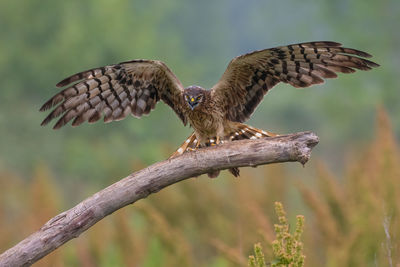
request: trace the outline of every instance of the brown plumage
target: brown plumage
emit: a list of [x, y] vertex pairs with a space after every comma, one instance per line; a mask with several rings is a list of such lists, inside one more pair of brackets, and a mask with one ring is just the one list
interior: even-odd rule
[[[76, 126], [86, 121], [92, 123], [104, 116], [104, 122], [124, 119], [128, 114], [138, 117], [149, 113], [161, 99], [172, 108], [185, 125], [189, 123], [194, 128], [194, 132], [171, 157], [177, 156], [187, 151], [202, 147], [240, 139], [259, 138], [276, 135], [241, 123], [249, 118], [268, 91], [280, 81], [298, 87], [306, 87], [324, 82], [324, 78], [336, 78], [338, 73], [353, 73], [355, 69], [368, 70], [379, 65], [366, 59], [372, 55], [358, 50], [342, 47], [340, 43], [323, 41], [296, 44], [256, 51], [234, 58], [230, 63], [219, 81], [209, 91], [197, 86], [184, 88], [179, 80], [163, 62], [150, 60], [134, 60], [81, 72], [71, 76], [58, 83], [57, 87], [69, 86], [54, 96], [43, 105], [40, 110], [44, 111], [56, 106], [54, 110], [43, 120], [42, 126], [61, 115], [53, 128], [58, 129], [73, 120], [72, 125]], [[230, 170], [235, 176], [239, 176], [239, 170], [235, 168]], [[208, 174], [212, 177], [218, 176], [218, 172]]]
[[79, 81], [73, 85], [63, 90], [54, 96], [41, 107], [40, 111], [44, 111], [62, 102], [43, 120], [42, 125], [46, 125], [53, 119], [62, 115], [53, 128], [57, 129], [63, 126], [73, 119], [72, 125], [77, 126], [86, 121], [92, 123], [98, 120], [104, 115], [104, 122], [109, 122], [124, 119], [129, 113], [136, 117], [140, 117], [144, 114], [148, 114], [155, 106], [157, 102], [161, 99], [171, 107], [186, 126], [186, 119], [181, 108], [182, 104], [182, 93], [184, 89], [181, 83], [166, 65], [162, 61], [142, 60], [131, 60], [133, 61], [124, 62], [117, 64], [89, 70], [71, 76], [58, 83], [56, 87], [62, 87], [70, 84], [74, 82]]

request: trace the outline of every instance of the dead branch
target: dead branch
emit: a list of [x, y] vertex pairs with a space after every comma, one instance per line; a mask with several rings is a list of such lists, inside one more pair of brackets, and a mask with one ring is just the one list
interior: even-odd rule
[[133, 203], [174, 183], [212, 171], [226, 169], [234, 167], [254, 166], [273, 163], [297, 161], [304, 164], [308, 161], [312, 149], [318, 142], [318, 137], [313, 133], [307, 132], [255, 140], [244, 140], [231, 142], [216, 146], [185, 153], [181, 156], [151, 165], [147, 168], [140, 170], [117, 182], [88, 198], [69, 210], [62, 213], [51, 219], [36, 232], [0, 255], [0, 266], [29, 266], [73, 238], [77, 237], [106, 216], [125, 206]]

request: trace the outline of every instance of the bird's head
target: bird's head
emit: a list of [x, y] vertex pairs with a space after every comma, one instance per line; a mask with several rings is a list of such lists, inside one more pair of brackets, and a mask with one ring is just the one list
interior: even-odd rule
[[206, 90], [198, 86], [191, 86], [184, 89], [184, 99], [185, 101], [191, 109], [192, 110], [193, 110], [202, 103], [203, 103], [205, 98], [205, 94]]

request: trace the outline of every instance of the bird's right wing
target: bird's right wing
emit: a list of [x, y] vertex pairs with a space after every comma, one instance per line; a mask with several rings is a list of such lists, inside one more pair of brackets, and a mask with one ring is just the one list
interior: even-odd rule
[[[55, 95], [42, 106], [40, 111], [45, 111], [59, 104], [43, 121], [41, 125], [46, 125], [54, 118], [61, 116], [53, 128], [57, 129], [63, 126], [73, 119], [72, 125], [75, 126], [79, 125], [85, 121], [92, 123], [98, 120], [104, 115], [104, 121], [107, 122], [124, 119], [129, 114], [138, 117], [149, 113], [160, 99], [170, 106], [184, 123], [188, 123], [182, 109], [182, 103], [183, 99], [182, 94], [184, 88], [179, 80], [167, 66], [162, 61], [144, 60], [133, 60], [130, 61], [93, 69], [78, 73], [67, 78], [57, 84], [57, 87], [69, 86]], [[70, 85], [73, 81], [78, 83]]]

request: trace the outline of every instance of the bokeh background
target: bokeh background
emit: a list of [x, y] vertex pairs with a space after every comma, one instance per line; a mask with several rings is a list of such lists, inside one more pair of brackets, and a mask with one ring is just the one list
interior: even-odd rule
[[242, 177], [235, 179], [224, 172], [218, 179], [209, 179], [204, 176], [177, 184], [122, 210], [103, 220], [77, 239], [70, 242], [39, 262], [38, 266], [243, 266], [255, 242], [262, 242], [268, 256], [270, 242], [274, 239], [273, 224], [276, 220], [273, 211], [273, 201], [282, 201], [292, 221], [298, 213], [306, 216], [305, 241], [306, 263], [311, 266], [387, 266], [390, 262], [399, 264], [400, 161], [397, 142], [400, 136], [400, 52], [400, 1], [344, 0], [329, 1], [225, 0], [217, 1], [175, 0], [97, 1], [5, 0], [0, 3], [0, 251], [4, 251], [37, 229], [50, 218], [108, 185], [137, 170], [168, 157], [191, 132], [164, 103], [160, 103], [150, 116], [139, 120], [132, 117], [120, 122], [88, 124], [75, 128], [68, 126], [58, 131], [39, 126], [45, 114], [38, 112], [41, 105], [56, 92], [55, 84], [67, 76], [82, 70], [139, 58], [163, 60], [173, 70], [185, 86], [195, 84], [210, 88], [218, 80], [233, 57], [253, 50], [312, 40], [330, 40], [371, 53], [381, 67], [369, 72], [357, 72], [302, 91], [280, 83], [268, 94], [249, 122], [253, 126], [275, 132], [284, 133], [311, 130], [320, 136], [320, 144], [314, 149], [311, 161], [304, 167], [293, 163], [242, 170]]

